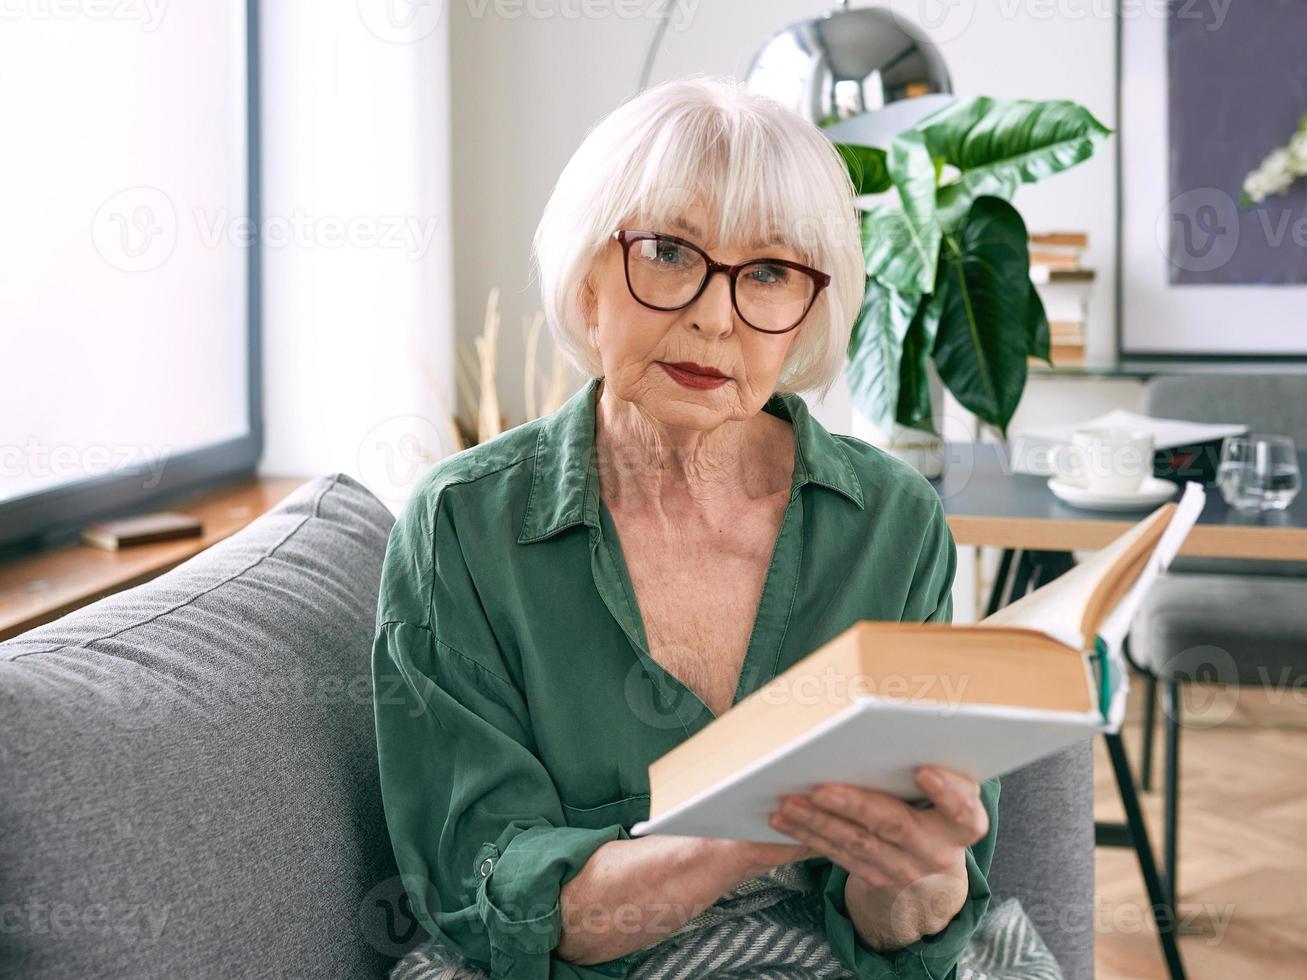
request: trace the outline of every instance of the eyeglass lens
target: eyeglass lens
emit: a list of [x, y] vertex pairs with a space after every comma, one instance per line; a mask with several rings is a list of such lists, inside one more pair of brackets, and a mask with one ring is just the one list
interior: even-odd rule
[[[706, 262], [701, 254], [676, 242], [660, 238], [633, 241], [628, 254], [628, 274], [631, 290], [641, 302], [657, 307], [674, 308], [686, 305], [698, 292], [707, 272]], [[752, 326], [767, 331], [783, 331], [795, 325], [805, 314], [816, 287], [812, 277], [802, 272], [764, 259], [749, 263], [738, 271], [735, 290], [736, 303], [741, 317]]]

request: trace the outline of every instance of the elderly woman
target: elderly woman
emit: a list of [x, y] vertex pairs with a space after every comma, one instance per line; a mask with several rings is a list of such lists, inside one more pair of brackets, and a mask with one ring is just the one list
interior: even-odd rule
[[[916, 780], [933, 807], [914, 807], [859, 785], [827, 784], [779, 802], [771, 822], [793, 845], [660, 835], [631, 839], [627, 829], [649, 815], [647, 765], [857, 620], [949, 621], [956, 554], [937, 494], [917, 472], [858, 439], [827, 432], [795, 392], [827, 390], [839, 372], [865, 283], [852, 183], [832, 143], [804, 119], [727, 81], [700, 77], [663, 84], [623, 104], [589, 133], [559, 178], [536, 233], [535, 252], [547, 318], [558, 344], [590, 380], [555, 412], [443, 461], [426, 474], [393, 530], [385, 562], [374, 654], [380, 772], [389, 832], [415, 915], [435, 939], [494, 977], [945, 977], [986, 909], [998, 783], [922, 766]], [[771, 925], [748, 940], [697, 948], [711, 932], [690, 929], [766, 882], [789, 881], [795, 900], [772, 907]]]

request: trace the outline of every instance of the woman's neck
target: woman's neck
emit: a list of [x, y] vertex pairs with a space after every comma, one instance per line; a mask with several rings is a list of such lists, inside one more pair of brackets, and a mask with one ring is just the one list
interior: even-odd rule
[[665, 425], [631, 401], [620, 400], [601, 380], [597, 396], [595, 442], [604, 501], [628, 511], [654, 510], [675, 513], [688, 507], [709, 508], [719, 503], [738, 506], [741, 500], [768, 496], [788, 490], [792, 478], [793, 446], [789, 424], [763, 411], [746, 420], [728, 420], [708, 430]]

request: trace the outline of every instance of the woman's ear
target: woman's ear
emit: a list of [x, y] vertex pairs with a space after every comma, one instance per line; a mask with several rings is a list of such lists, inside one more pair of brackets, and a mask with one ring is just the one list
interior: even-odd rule
[[587, 325], [593, 326], [597, 319], [596, 307], [597, 301], [594, 291], [590, 283], [590, 278], [588, 274], [582, 281], [579, 288], [579, 303], [581, 312]]

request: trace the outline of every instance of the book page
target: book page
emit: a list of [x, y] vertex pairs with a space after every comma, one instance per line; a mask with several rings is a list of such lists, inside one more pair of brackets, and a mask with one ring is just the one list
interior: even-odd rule
[[1176, 508], [1175, 502], [1168, 502], [1087, 559], [1054, 580], [983, 619], [976, 625], [987, 626], [1018, 626], [1037, 629], [1078, 649], [1083, 649], [1088, 638], [1093, 636], [1099, 622], [1128, 590], [1144, 567], [1144, 557], [1154, 549]]

